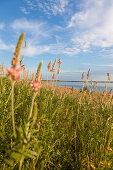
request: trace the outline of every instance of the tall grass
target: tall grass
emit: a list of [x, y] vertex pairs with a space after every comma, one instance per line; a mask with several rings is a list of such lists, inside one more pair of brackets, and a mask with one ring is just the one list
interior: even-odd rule
[[[2, 79], [3, 84], [0, 87], [1, 104], [0, 107], [1, 112], [0, 117], [0, 142], [1, 162], [0, 162], [2, 170], [5, 166], [5, 169], [18, 169], [22, 154], [25, 160], [24, 159], [23, 168], [26, 169], [31, 169], [32, 166], [38, 169], [92, 169], [93, 165], [97, 169], [112, 169], [113, 165], [112, 161], [113, 155], [113, 140], [113, 134], [112, 113], [113, 103], [112, 98], [107, 95], [103, 97], [103, 95], [98, 93], [82, 92], [78, 90], [74, 90], [73, 94], [71, 89], [64, 90], [63, 88], [58, 87], [51, 89], [52, 88], [47, 89], [46, 86], [42, 87], [38, 93], [35, 100], [37, 104], [38, 113], [38, 117], [36, 119], [34, 124], [33, 122], [33, 118], [30, 119], [30, 138], [26, 138], [26, 131], [29, 113], [31, 107], [33, 95], [33, 91], [30, 87], [28, 83], [21, 81], [16, 82], [14, 91], [15, 95], [15, 122], [17, 134], [17, 139], [14, 138], [12, 134], [13, 129], [11, 123], [11, 107], [10, 102], [11, 98], [7, 103], [7, 99], [10, 93], [11, 84], [7, 79], [3, 78]], [[110, 146], [111, 150], [107, 150], [108, 146]], [[25, 146], [26, 150], [23, 150]], [[34, 125], [32, 128], [32, 123]]]
[[[81, 91], [73, 88], [64, 88], [56, 86], [51, 88], [48, 84], [43, 84], [41, 87], [39, 79], [40, 75], [38, 68], [35, 80], [31, 84], [32, 86], [29, 85], [30, 80], [19, 79], [15, 79], [15, 84], [13, 90], [14, 94], [11, 98], [12, 83], [6, 78], [0, 78], [0, 168], [4, 170], [17, 169], [21, 170], [22, 169], [29, 170], [34, 169], [50, 169], [75, 170], [73, 169], [81, 170], [86, 169], [90, 170], [95, 169], [103, 170], [108, 169], [113, 169], [113, 100], [112, 95], [104, 94], [100, 92]], [[12, 124], [12, 99], [15, 119], [14, 120], [16, 139], [15, 136]], [[39, 66], [41, 71], [40, 64]]]

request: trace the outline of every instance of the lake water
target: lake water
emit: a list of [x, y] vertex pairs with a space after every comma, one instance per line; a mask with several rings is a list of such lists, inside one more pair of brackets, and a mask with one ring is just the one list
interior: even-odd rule
[[[82, 89], [82, 82], [59, 82], [56, 84], [62, 87], [65, 87], [67, 84], [67, 87], [71, 87], [72, 88], [73, 87], [77, 89]], [[111, 91], [109, 90], [113, 88], [113, 83], [101, 83], [97, 83], [97, 91], [99, 91], [99, 89], [103, 92], [105, 88], [105, 84], [107, 85], [107, 92]], [[88, 85], [90, 90], [92, 88], [93, 88], [94, 83], [93, 83], [92, 87], [89, 81]], [[84, 83], [84, 87], [87, 87], [87, 84]]]

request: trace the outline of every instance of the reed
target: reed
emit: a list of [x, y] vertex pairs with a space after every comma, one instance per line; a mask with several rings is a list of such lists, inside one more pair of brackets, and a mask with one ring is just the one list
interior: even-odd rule
[[12, 67], [16, 68], [16, 67], [19, 63], [20, 53], [23, 41], [24, 40], [25, 32], [21, 34], [17, 43], [14, 54], [13, 58], [11, 62]]
[[36, 82], [40, 82], [40, 74], [43, 62], [44, 61], [41, 61], [38, 67], [36, 74], [35, 80]]
[[57, 60], [57, 58], [56, 58], [52, 66], [52, 70], [54, 71]]

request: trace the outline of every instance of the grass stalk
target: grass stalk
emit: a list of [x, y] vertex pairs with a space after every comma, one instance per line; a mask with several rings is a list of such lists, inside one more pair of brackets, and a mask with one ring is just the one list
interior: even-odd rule
[[[20, 170], [22, 169], [22, 167], [24, 160], [24, 156], [23, 154], [20, 160], [19, 169]], [[25, 149], [25, 145], [23, 145], [22, 151], [23, 153]]]
[[11, 106], [12, 114], [12, 118], [13, 132], [14, 136], [16, 139], [16, 134], [15, 125], [14, 112], [14, 87], [15, 81], [12, 81], [12, 87], [11, 100]]
[[30, 125], [30, 121], [29, 121], [32, 116], [33, 112], [33, 108], [35, 99], [38, 93], [37, 91], [36, 93], [34, 93], [32, 100], [32, 102], [30, 112], [28, 118], [28, 122], [26, 132], [26, 136], [28, 136], [29, 127]]

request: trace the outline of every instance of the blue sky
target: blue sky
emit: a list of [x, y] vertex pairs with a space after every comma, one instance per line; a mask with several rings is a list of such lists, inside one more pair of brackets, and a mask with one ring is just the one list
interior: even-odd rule
[[27, 41], [27, 47], [25, 50], [24, 45], [21, 52], [21, 58], [24, 54], [26, 56], [24, 62], [26, 69], [30, 69], [31, 72], [36, 72], [39, 62], [43, 59], [43, 64], [42, 73], [44, 78], [46, 78], [47, 66], [50, 60], [54, 62], [55, 58], [59, 59], [60, 56], [62, 60], [61, 72], [59, 78], [62, 80], [81, 80], [81, 76], [82, 72], [85, 72], [85, 79], [89, 68], [91, 68], [90, 79], [95, 80], [107, 80], [107, 72], [111, 72], [111, 78], [113, 81], [113, 14], [113, 0], [47, 0], [0, 0], [0, 63], [10, 67], [11, 59], [12, 59], [17, 40], [21, 32], [26, 32], [25, 40]]

